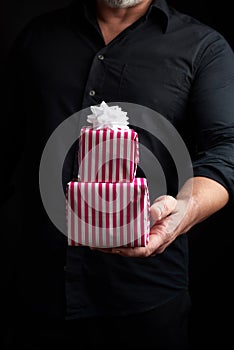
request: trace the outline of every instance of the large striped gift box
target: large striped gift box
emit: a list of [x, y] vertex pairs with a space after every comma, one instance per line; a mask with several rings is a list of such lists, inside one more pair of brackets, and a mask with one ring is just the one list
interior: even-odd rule
[[147, 181], [145, 178], [135, 178], [133, 182], [111, 183], [97, 183], [72, 181], [67, 184], [67, 222], [68, 244], [73, 246], [82, 245], [97, 247], [108, 247], [127, 246], [131, 247], [140, 246], [145, 246], [148, 244], [150, 224], [149, 215], [149, 197]]
[[79, 139], [78, 162], [79, 173], [78, 174], [79, 181], [84, 182], [121, 182], [126, 181], [130, 182], [134, 179], [139, 158], [138, 134], [132, 129], [113, 129], [109, 128], [99, 129], [94, 129], [90, 127], [82, 127]]

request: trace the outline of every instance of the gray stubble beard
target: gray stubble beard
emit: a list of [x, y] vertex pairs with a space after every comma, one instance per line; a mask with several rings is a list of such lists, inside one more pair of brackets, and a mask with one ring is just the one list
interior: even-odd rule
[[104, 1], [109, 7], [116, 8], [125, 8], [132, 7], [142, 2], [144, 0], [104, 0]]

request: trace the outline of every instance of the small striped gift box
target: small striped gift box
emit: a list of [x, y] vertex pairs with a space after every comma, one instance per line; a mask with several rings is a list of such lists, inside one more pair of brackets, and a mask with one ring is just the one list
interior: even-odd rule
[[148, 245], [150, 224], [149, 215], [149, 197], [147, 181], [145, 178], [135, 178], [132, 182], [112, 183], [97, 183], [72, 181], [67, 184], [67, 222], [68, 244], [73, 246], [82, 245], [97, 247], [108, 247], [127, 246], [132, 247]]
[[138, 134], [132, 129], [113, 129], [109, 128], [99, 129], [94, 129], [90, 127], [83, 127], [79, 136], [78, 165], [78, 177], [80, 182], [129, 182], [133, 181], [136, 173], [137, 164], [139, 160], [139, 155]]

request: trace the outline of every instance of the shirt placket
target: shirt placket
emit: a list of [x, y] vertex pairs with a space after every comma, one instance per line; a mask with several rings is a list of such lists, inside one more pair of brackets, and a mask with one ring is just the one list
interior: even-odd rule
[[83, 108], [100, 103], [102, 98], [104, 79], [105, 81], [105, 49], [101, 49], [103, 50], [98, 51], [94, 57], [91, 65], [86, 85], [84, 90], [83, 101]]

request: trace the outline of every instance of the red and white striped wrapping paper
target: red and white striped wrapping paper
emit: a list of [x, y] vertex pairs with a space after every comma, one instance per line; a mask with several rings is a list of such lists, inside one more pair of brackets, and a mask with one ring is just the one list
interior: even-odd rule
[[132, 247], [141, 246], [145, 246], [148, 244], [150, 227], [149, 212], [149, 197], [147, 181], [145, 178], [135, 178], [132, 183], [128, 182], [122, 183], [93, 183], [72, 181], [67, 184], [67, 222], [68, 244], [73, 246], [82, 245], [97, 247], [107, 247], [128, 246]]
[[79, 139], [78, 164], [79, 170], [78, 179], [82, 182], [118, 182], [133, 181], [136, 173], [137, 164], [139, 159], [139, 155], [138, 134], [132, 129], [112, 129], [108, 128], [100, 129], [94, 129], [90, 127], [82, 127]]

